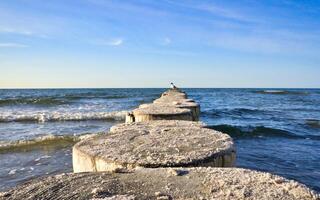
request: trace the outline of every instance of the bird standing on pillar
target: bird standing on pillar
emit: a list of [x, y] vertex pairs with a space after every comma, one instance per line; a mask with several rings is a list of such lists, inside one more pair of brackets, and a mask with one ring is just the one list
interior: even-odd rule
[[177, 89], [177, 88], [172, 82], [171, 85], [171, 89]]

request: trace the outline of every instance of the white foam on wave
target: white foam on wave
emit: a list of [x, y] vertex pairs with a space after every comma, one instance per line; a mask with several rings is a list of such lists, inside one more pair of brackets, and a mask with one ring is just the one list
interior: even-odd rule
[[[77, 142], [81, 140], [96, 136], [97, 135], [101, 133], [94, 133], [96, 134], [92, 134], [72, 135], [47, 135], [38, 137], [31, 139], [26, 139], [14, 141], [0, 141], [0, 151], [6, 151], [12, 149], [24, 147], [31, 147], [35, 145], [47, 145], [48, 143], [57, 145], [62, 142]], [[35, 160], [38, 161], [41, 159], [49, 158], [51, 156], [43, 156], [38, 159]]]
[[0, 114], [0, 122], [16, 122], [31, 121], [43, 123], [43, 122], [56, 121], [74, 121], [95, 120], [124, 120], [126, 115], [127, 111], [117, 111], [113, 112], [48, 112], [26, 113], [21, 112], [9, 113], [4, 113]]
[[11, 175], [12, 175], [16, 174], [17, 169], [13, 169], [9, 171], [8, 174]]
[[281, 90], [265, 90], [262, 92], [267, 93], [284, 93], [287, 91]]

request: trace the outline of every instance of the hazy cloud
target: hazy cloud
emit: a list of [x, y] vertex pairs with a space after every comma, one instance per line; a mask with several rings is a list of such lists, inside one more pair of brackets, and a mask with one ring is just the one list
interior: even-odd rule
[[117, 38], [119, 39], [114, 39], [109, 42], [108, 44], [111, 46], [118, 46], [122, 45], [124, 41], [122, 40], [124, 39]]
[[0, 26], [0, 33], [10, 33], [29, 36], [32, 35], [34, 35], [34, 33], [30, 31], [22, 31], [9, 28], [1, 28]]
[[167, 37], [163, 39], [162, 44], [163, 45], [168, 45], [172, 43], [170, 42], [172, 42], [170, 38]]
[[1, 47], [6, 48], [4, 47], [11, 48], [20, 48], [29, 47], [27, 45], [16, 43], [0, 43], [0, 49]]
[[250, 22], [257, 21], [250, 17], [246, 16], [234, 10], [221, 7], [220, 7], [213, 5], [207, 5], [203, 6], [194, 7], [196, 8], [205, 11], [209, 12], [217, 16], [219, 16], [225, 18], [241, 21]]
[[103, 46], [119, 46], [123, 45], [124, 41], [124, 39], [120, 38], [113, 38], [115, 39], [105, 40], [97, 40], [94, 42], [93, 43], [93, 44]]

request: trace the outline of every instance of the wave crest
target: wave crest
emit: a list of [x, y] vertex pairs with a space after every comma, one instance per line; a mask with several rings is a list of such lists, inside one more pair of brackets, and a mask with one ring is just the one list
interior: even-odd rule
[[60, 112], [45, 113], [23, 114], [24, 113], [14, 115], [10, 114], [7, 115], [5, 114], [0, 115], [0, 122], [40, 122], [61, 121], [76, 121], [97, 120], [112, 120], [123, 121], [127, 112], [128, 111], [118, 111], [114, 112], [89, 112], [83, 113], [85, 112], [73, 113], [58, 113]]
[[25, 139], [14, 141], [0, 141], [0, 152], [4, 152], [15, 150], [24, 149], [22, 150], [30, 149], [36, 146], [53, 145], [57, 145], [55, 146], [66, 144], [73, 144], [81, 140], [88, 138], [93, 137], [101, 133], [95, 133], [97, 134], [92, 134], [72, 135], [47, 135], [38, 137], [31, 139]]
[[281, 138], [298, 139], [309, 139], [320, 140], [320, 136], [312, 135], [298, 135], [285, 130], [270, 128], [262, 126], [252, 127], [242, 127], [227, 125], [214, 125], [212, 126], [207, 126], [207, 129], [208, 128], [220, 131], [229, 134], [231, 137], [236, 138], [243, 139], [247, 139], [259, 137], [277, 137]]

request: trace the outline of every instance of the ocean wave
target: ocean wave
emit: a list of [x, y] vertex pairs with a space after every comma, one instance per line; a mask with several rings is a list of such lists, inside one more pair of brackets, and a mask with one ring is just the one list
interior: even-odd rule
[[60, 105], [68, 103], [66, 100], [49, 97], [33, 98], [27, 98], [23, 97], [25, 98], [16, 98], [4, 99], [0, 99], [0, 106], [20, 105], [32, 105], [49, 106]]
[[263, 110], [259, 109], [241, 108], [235, 108], [233, 109], [213, 109], [205, 111], [204, 110], [201, 114], [205, 116], [220, 117], [231, 116], [235, 116], [252, 115], [273, 115], [278, 113], [275, 111]]
[[320, 140], [320, 136], [310, 135], [298, 135], [288, 131], [279, 129], [264, 127], [265, 126], [249, 127], [243, 127], [227, 125], [214, 125], [210, 126], [206, 126], [208, 128], [220, 131], [229, 134], [231, 137], [239, 139], [247, 139], [259, 137], [275, 137], [293, 139], [309, 139]]
[[310, 94], [306, 91], [297, 91], [281, 90], [262, 90], [260, 91], [254, 91], [254, 93], [264, 94], [268, 94], [283, 95], [292, 94], [301, 95], [305, 95]]
[[54, 146], [69, 144], [73, 144], [81, 140], [95, 136], [102, 133], [95, 133], [97, 134], [92, 134], [72, 135], [46, 135], [38, 137], [31, 139], [25, 139], [14, 141], [0, 141], [0, 154], [1, 152], [5, 152], [12, 151], [22, 149], [24, 150], [31, 149], [37, 146], [43, 146], [56, 145]]
[[129, 98], [129, 96], [127, 95], [108, 95], [102, 94], [98, 95], [100, 94], [84, 93], [86, 94], [68, 94], [63, 96], [63, 98], [70, 100], [88, 99], [94, 99], [98, 98], [105, 99], [118, 99]]
[[0, 106], [22, 105], [47, 106], [52, 106], [66, 104], [72, 103], [74, 100], [89, 99], [116, 99], [129, 98], [129, 96], [127, 95], [112, 95], [102, 94], [86, 93], [84, 94], [70, 94], [55, 96], [49, 97], [51, 96], [33, 97], [18, 97], [12, 98], [0, 99]]
[[53, 112], [45, 113], [30, 113], [28, 114], [22, 113], [11, 115], [13, 114], [0, 114], [0, 122], [40, 122], [61, 121], [77, 121], [98, 120], [110, 120], [123, 121], [127, 112], [128, 111], [118, 111], [114, 112], [90, 112], [68, 113]]

